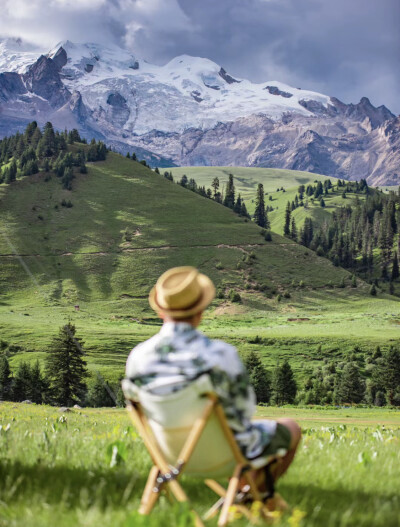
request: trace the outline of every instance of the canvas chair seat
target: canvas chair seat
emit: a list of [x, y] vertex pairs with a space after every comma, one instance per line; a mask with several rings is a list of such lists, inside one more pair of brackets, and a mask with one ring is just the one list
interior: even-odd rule
[[[139, 513], [149, 514], [155, 505], [161, 490], [170, 490], [177, 500], [182, 502], [189, 501], [178, 480], [182, 472], [203, 478], [206, 484], [220, 496], [220, 500], [208, 511], [205, 518], [210, 518], [221, 510], [218, 525], [223, 526], [227, 524], [231, 505], [235, 502], [240, 480], [243, 476], [248, 484], [253, 500], [260, 500], [260, 494], [249, 470], [253, 466], [244, 457], [227, 422], [223, 409], [219, 403], [209, 376], [205, 374], [177, 391], [167, 395], [157, 395], [137, 386], [126, 378], [122, 386], [127, 402], [127, 409], [154, 462], [143, 494]], [[227, 490], [211, 478], [230, 477], [229, 485]], [[240, 511], [251, 521], [253, 515], [245, 505], [237, 505]], [[203, 526], [202, 522], [196, 513], [196, 525]], [[269, 512], [265, 510], [264, 515], [268, 516]], [[264, 458], [263, 465], [268, 462]]]
[[[136, 390], [138, 400], [145, 415], [159, 447], [169, 464], [175, 463], [195, 421], [203, 414], [208, 401], [204, 395], [215, 393], [208, 375], [203, 375], [195, 381], [190, 383], [187, 387], [168, 395], [155, 395], [143, 389]], [[236, 463], [233, 453], [227, 444], [226, 438], [217, 416], [213, 413], [209, 418], [192, 454], [185, 467], [185, 474], [212, 477], [222, 477], [231, 475]]]

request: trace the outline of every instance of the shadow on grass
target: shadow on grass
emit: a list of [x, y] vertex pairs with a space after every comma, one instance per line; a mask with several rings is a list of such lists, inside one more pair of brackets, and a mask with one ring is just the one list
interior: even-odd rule
[[[0, 498], [5, 500], [9, 505], [13, 502], [26, 502], [39, 500], [49, 504], [62, 504], [67, 508], [83, 507], [88, 508], [95, 505], [101, 509], [111, 506], [115, 508], [125, 507], [129, 503], [139, 502], [147, 479], [147, 473], [146, 468], [140, 466], [140, 472], [136, 470], [130, 470], [126, 467], [112, 469], [106, 468], [96, 470], [62, 465], [51, 467], [38, 464], [34, 465], [25, 465], [19, 462], [3, 461], [0, 465]], [[197, 480], [186, 477], [183, 484], [189, 496], [195, 502], [203, 501], [211, 503], [215, 495]]]

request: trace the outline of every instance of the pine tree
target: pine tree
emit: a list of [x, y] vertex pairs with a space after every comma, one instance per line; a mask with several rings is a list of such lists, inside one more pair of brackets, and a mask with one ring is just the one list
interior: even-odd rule
[[255, 223], [261, 227], [265, 228], [266, 224], [265, 210], [264, 193], [263, 185], [262, 184], [258, 184], [256, 199], [256, 209], [255, 207], [254, 217]]
[[377, 294], [377, 292], [375, 284], [372, 284], [370, 288], [369, 293], [372, 296], [376, 296]]
[[108, 382], [103, 380], [100, 376], [96, 376], [95, 381], [89, 389], [87, 398], [87, 402], [88, 406], [95, 407], [111, 407], [116, 405], [113, 399], [110, 394], [111, 388], [108, 383]]
[[30, 380], [31, 374], [31, 370], [29, 366], [26, 362], [21, 362], [18, 367], [16, 371], [13, 379], [12, 392], [12, 400], [18, 402], [28, 399], [30, 399], [31, 393], [31, 385]]
[[285, 214], [284, 233], [285, 236], [289, 236], [290, 234], [291, 213], [291, 207], [290, 202], [287, 202], [287, 204]]
[[338, 380], [335, 392], [335, 400], [340, 403], [359, 403], [363, 400], [365, 392], [365, 385], [361, 377], [359, 369], [355, 362], [348, 362], [345, 366], [341, 375]]
[[39, 361], [36, 362], [31, 368], [29, 382], [29, 397], [31, 401], [38, 404], [42, 404], [46, 399], [47, 385], [44, 378], [43, 378], [40, 366]]
[[220, 184], [219, 179], [218, 177], [214, 177], [213, 182], [212, 180], [211, 187], [213, 188], [214, 192], [213, 197], [214, 195], [214, 199], [216, 199], [216, 197]]
[[5, 183], [9, 184], [15, 181], [16, 180], [17, 172], [17, 165], [15, 159], [14, 159], [6, 170], [4, 180], [5, 178]]
[[297, 241], [297, 229], [295, 219], [296, 218], [292, 217], [291, 226], [291, 230], [290, 235], [292, 239]]
[[10, 400], [11, 396], [12, 380], [11, 372], [8, 360], [5, 354], [1, 354], [0, 357], [0, 400]]
[[242, 202], [240, 194], [239, 194], [234, 207], [234, 212], [240, 215], [241, 214], [242, 206]]
[[274, 373], [273, 384], [273, 397], [275, 404], [279, 405], [286, 404], [292, 404], [295, 399], [297, 391], [297, 385], [294, 376], [293, 372], [287, 360], [281, 365], [278, 364], [276, 368]]
[[223, 204], [227, 207], [233, 209], [235, 204], [235, 189], [233, 181], [233, 175], [229, 173], [228, 182], [226, 188], [224, 201]]
[[69, 323], [60, 328], [59, 335], [53, 339], [46, 361], [46, 372], [50, 390], [51, 397], [55, 403], [69, 406], [84, 399], [86, 391], [86, 386], [85, 379], [87, 376], [86, 363], [83, 357], [82, 340], [75, 336], [76, 330], [73, 324]]
[[262, 363], [258, 354], [252, 349], [244, 359], [244, 363], [248, 372], [250, 381], [254, 389], [258, 402], [267, 403], [269, 402], [271, 395], [271, 385], [269, 373]]
[[392, 280], [396, 280], [400, 276], [399, 272], [399, 268], [397, 250], [394, 254], [392, 267], [392, 271], [391, 276]]
[[388, 399], [390, 404], [395, 404], [394, 399], [397, 391], [400, 393], [400, 351], [392, 346], [383, 356], [383, 364], [384, 384], [387, 391]]
[[45, 157], [49, 157], [54, 155], [57, 151], [56, 142], [56, 138], [53, 127], [52, 123], [47, 122], [45, 126], [42, 138], [40, 142], [43, 142], [43, 153]]

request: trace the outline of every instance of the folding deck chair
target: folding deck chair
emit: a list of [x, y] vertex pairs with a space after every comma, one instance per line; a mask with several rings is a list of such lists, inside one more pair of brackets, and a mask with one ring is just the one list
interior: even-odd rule
[[[169, 395], [155, 395], [137, 387], [128, 380], [123, 380], [123, 388], [127, 401], [127, 410], [151, 457], [154, 464], [150, 471], [142, 497], [139, 512], [145, 515], [151, 512], [163, 490], [169, 491], [180, 502], [189, 502], [188, 498], [178, 480], [182, 473], [202, 478], [205, 484], [219, 496], [218, 500], [203, 517], [204, 521], [219, 514], [218, 527], [224, 527], [228, 522], [232, 505], [251, 521], [256, 521], [256, 517], [245, 501], [237, 503], [240, 479], [245, 478], [252, 502], [260, 502], [257, 512], [266, 518], [273, 517], [262, 502], [261, 497], [250, 470], [265, 466], [265, 461], [258, 465], [251, 464], [243, 455], [228, 424], [223, 410], [214, 391], [208, 375], [203, 375], [186, 387]], [[230, 477], [227, 489], [211, 478], [223, 478]], [[195, 511], [196, 527], [204, 527], [203, 522]]]

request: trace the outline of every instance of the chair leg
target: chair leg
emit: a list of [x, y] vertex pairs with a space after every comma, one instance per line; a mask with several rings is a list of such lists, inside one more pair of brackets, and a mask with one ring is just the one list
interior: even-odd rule
[[234, 473], [229, 482], [228, 488], [227, 490], [225, 499], [218, 522], [218, 527], [224, 527], [228, 523], [229, 515], [229, 510], [231, 506], [232, 506], [236, 496], [239, 484], [241, 472], [242, 472], [242, 465], [237, 465], [235, 469]]
[[143, 494], [141, 500], [139, 511], [139, 513], [145, 515], [150, 513], [156, 502], [158, 498], [160, 493], [153, 492], [153, 490], [156, 485], [156, 480], [158, 476], [159, 472], [159, 467], [153, 466], [150, 471]]

